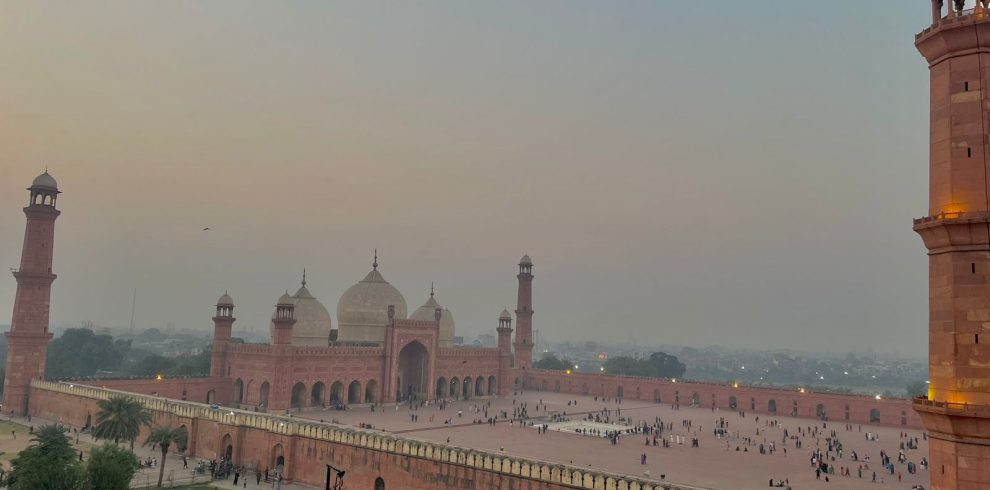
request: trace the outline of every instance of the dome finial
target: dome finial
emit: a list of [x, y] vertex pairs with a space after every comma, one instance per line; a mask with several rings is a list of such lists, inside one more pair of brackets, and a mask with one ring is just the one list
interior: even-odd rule
[[307, 282], [306, 279], [306, 269], [304, 268], [303, 270], [302, 281], [301, 283], [303, 287], [306, 287]]
[[431, 282], [431, 287], [430, 296], [431, 298], [434, 297], [434, 284], [435, 283]]
[[378, 265], [377, 258], [377, 248], [375, 248], [374, 251], [374, 260], [372, 265], [374, 270], [377, 270]]

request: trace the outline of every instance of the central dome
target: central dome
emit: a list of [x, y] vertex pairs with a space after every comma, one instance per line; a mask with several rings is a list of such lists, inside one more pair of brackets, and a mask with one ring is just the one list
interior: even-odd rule
[[[446, 308], [442, 308], [439, 329], [438, 338], [440, 347], [454, 347], [454, 342], [455, 324], [451, 311]], [[434, 322], [436, 319], [435, 312], [440, 306], [431, 290], [429, 299], [409, 316], [409, 320], [414, 320]]]
[[377, 268], [377, 263], [364, 279], [347, 290], [341, 297], [337, 306], [337, 313], [339, 329], [338, 341], [353, 341], [380, 342], [384, 341], [385, 327], [388, 323], [388, 305], [395, 306], [395, 319], [405, 319], [407, 314], [407, 305], [401, 293], [385, 280]]

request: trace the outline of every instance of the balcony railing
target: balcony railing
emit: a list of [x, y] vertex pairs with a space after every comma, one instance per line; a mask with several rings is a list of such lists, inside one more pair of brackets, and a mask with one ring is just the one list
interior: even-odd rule
[[934, 215], [926, 216], [919, 218], [913, 219], [913, 224], [916, 226], [922, 224], [948, 220], [966, 220], [979, 221], [990, 220], [990, 211], [974, 211], [970, 212], [944, 212]]
[[969, 416], [985, 417], [990, 418], [990, 405], [940, 401], [930, 400], [924, 397], [919, 397], [912, 400], [913, 406], [934, 409], [949, 414], [955, 414]]

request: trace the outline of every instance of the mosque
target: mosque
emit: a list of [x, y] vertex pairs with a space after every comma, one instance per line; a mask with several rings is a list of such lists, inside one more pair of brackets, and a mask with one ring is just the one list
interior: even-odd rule
[[216, 302], [211, 377], [232, 382], [232, 406], [259, 411], [287, 412], [309, 408], [344, 407], [352, 404], [447, 398], [465, 399], [482, 396], [505, 396], [512, 387], [521, 387], [519, 372], [530, 368], [532, 351], [531, 326], [531, 304], [532, 260], [526, 255], [519, 262], [518, 327], [515, 338], [515, 360], [510, 342], [512, 315], [505, 309], [497, 319], [498, 348], [454, 346], [455, 323], [451, 311], [441, 306], [432, 290], [426, 302], [409, 315], [404, 296], [378, 271], [377, 251], [372, 268], [364, 278], [345, 292], [336, 305], [337, 329], [326, 306], [309, 292], [304, 271], [301, 287], [292, 295], [284, 294], [277, 301], [270, 325], [271, 342], [267, 344], [232, 343], [234, 300], [226, 293]]

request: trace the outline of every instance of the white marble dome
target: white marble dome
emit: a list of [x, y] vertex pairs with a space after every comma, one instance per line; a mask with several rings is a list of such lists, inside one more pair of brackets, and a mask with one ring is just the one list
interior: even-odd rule
[[341, 297], [337, 306], [337, 314], [339, 330], [338, 341], [367, 342], [384, 342], [385, 327], [388, 323], [388, 306], [393, 305], [395, 309], [395, 318], [404, 320], [407, 316], [407, 307], [405, 299], [399, 291], [385, 280], [375, 266], [365, 278], [347, 290]]
[[[455, 324], [452, 314], [448, 308], [442, 308], [439, 330], [439, 347], [454, 347], [453, 339], [455, 332]], [[411, 314], [409, 320], [430, 321], [435, 321], [435, 310], [440, 306], [431, 291], [430, 299]]]
[[[331, 315], [322, 303], [311, 294], [304, 282], [297, 292], [290, 298], [294, 308], [293, 316], [296, 321], [293, 327], [292, 345], [300, 346], [325, 346], [329, 345], [330, 332], [332, 328]], [[269, 327], [274, 334], [274, 324], [272, 323]]]

